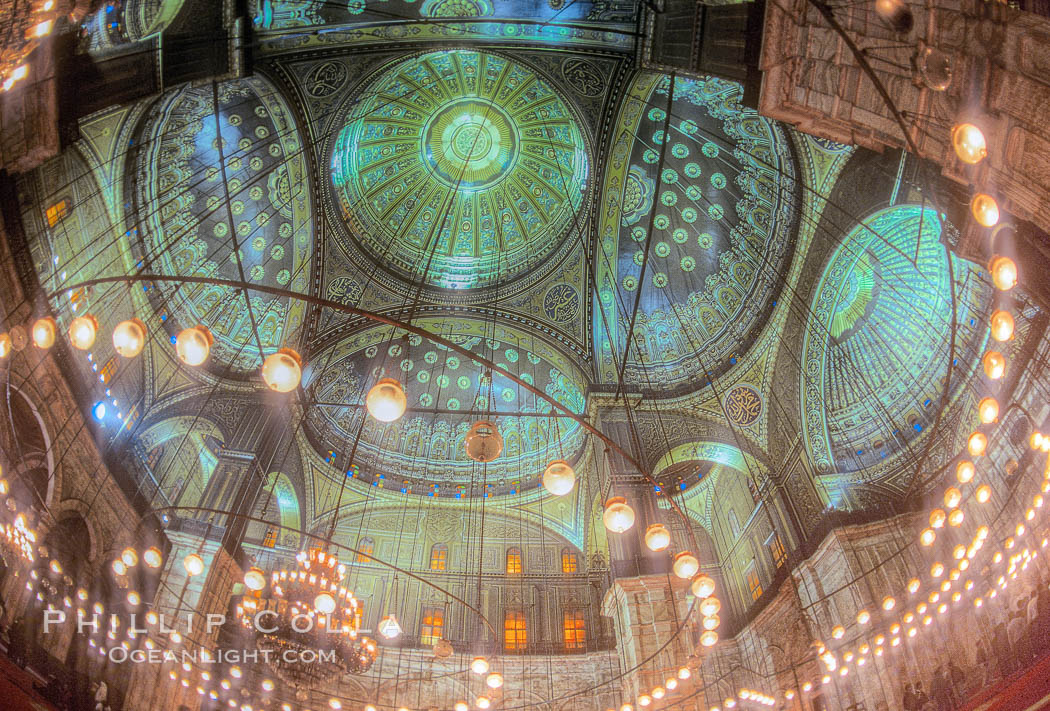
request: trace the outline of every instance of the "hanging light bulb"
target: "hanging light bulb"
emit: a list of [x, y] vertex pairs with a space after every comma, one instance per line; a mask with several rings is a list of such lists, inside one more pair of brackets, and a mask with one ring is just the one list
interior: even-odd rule
[[982, 193], [976, 193], [971, 201], [971, 211], [976, 221], [981, 225], [987, 227], [994, 227], [999, 221], [1000, 216], [997, 202], [992, 196]]
[[685, 680], [691, 677], [691, 670], [686, 666], [682, 666], [677, 670], [677, 675], [680, 680]]
[[888, 27], [901, 34], [909, 33], [914, 23], [914, 17], [911, 9], [904, 0], [876, 0], [874, 5], [876, 14]]
[[956, 471], [956, 476], [959, 483], [965, 484], [971, 481], [975, 474], [975, 468], [973, 462], [969, 460], [962, 460], [957, 464]]
[[263, 572], [260, 568], [252, 566], [244, 575], [244, 584], [248, 589], [256, 592], [262, 590], [265, 586], [266, 580]]
[[407, 408], [407, 400], [402, 384], [392, 378], [381, 378], [369, 391], [365, 400], [366, 409], [373, 418], [382, 422], [392, 422], [400, 418]]
[[476, 674], [481, 675], [486, 674], [489, 670], [489, 664], [486, 658], [478, 656], [474, 658], [471, 663], [471, 671]]
[[379, 626], [379, 633], [388, 639], [394, 639], [402, 634], [402, 628], [394, 614], [388, 614], [381, 622]]
[[857, 613], [856, 619], [858, 623], [862, 625], [866, 624], [870, 621], [871, 617], [870, 613], [867, 610], [863, 609]]
[[129, 604], [133, 606], [138, 606], [141, 601], [141, 597], [137, 591], [132, 590], [128, 592], [126, 598]]
[[504, 683], [504, 680], [502, 676], [499, 672], [491, 672], [486, 678], [486, 685], [490, 688], [494, 689], [502, 687]]
[[993, 380], [997, 380], [1001, 378], [1005, 371], [1006, 362], [1002, 354], [996, 351], [989, 351], [984, 356], [982, 360], [984, 370], [987, 376]]
[[720, 602], [716, 596], [711, 596], [700, 602], [699, 610], [704, 617], [707, 617], [715, 615], [720, 611], [721, 607]]
[[977, 164], [987, 156], [987, 144], [983, 132], [976, 125], [969, 123], [960, 123], [953, 127], [951, 137], [954, 150], [961, 161], [968, 164]]
[[121, 556], [122, 560], [128, 568], [134, 567], [138, 563], [139, 559], [136, 551], [132, 548], [128, 547], [123, 550]]
[[11, 337], [8, 333], [0, 333], [0, 359], [8, 358], [13, 349], [13, 345]]
[[626, 502], [626, 498], [617, 496], [607, 500], [603, 515], [603, 523], [608, 530], [615, 533], [622, 533], [628, 530], [634, 525], [635, 517], [635, 512]]
[[832, 637], [835, 639], [840, 639], [844, 636], [845, 632], [844, 627], [840, 625], [836, 625], [832, 630]]
[[666, 694], [666, 690], [661, 686], [657, 686], [652, 689], [651, 694], [653, 698], [658, 700], [663, 698]]
[[71, 322], [69, 330], [69, 337], [72, 345], [79, 350], [87, 350], [91, 348], [96, 339], [98, 328], [98, 323], [95, 317], [89, 313], [76, 318]]
[[491, 702], [489, 698], [485, 696], [479, 696], [476, 700], [476, 704], [479, 709], [485, 710], [489, 708], [491, 704]]
[[936, 538], [936, 534], [932, 528], [926, 528], [921, 532], [920, 537], [920, 543], [926, 547], [931, 546], [934, 542]]
[[34, 345], [38, 348], [45, 350], [51, 347], [54, 343], [56, 336], [56, 325], [55, 320], [49, 316], [38, 319], [34, 324], [31, 332]]
[[717, 643], [718, 639], [718, 633], [712, 630], [707, 630], [701, 634], [700, 639], [701, 646], [710, 647]]
[[333, 596], [327, 592], [323, 592], [314, 597], [314, 608], [323, 614], [328, 615], [334, 613], [336, 606], [336, 602]]
[[575, 480], [575, 476], [573, 468], [564, 460], [559, 459], [551, 462], [546, 468], [542, 476], [542, 483], [545, 489], [554, 496], [561, 496], [567, 494], [572, 490]]
[[891, 596], [886, 596], [882, 602], [882, 607], [885, 611], [889, 611], [893, 609], [896, 603], [895, 599]]
[[961, 501], [961, 493], [959, 489], [955, 487], [948, 487], [945, 492], [943, 497], [946, 508], [953, 509], [958, 506]]
[[1009, 312], [1002, 310], [996, 310], [990, 317], [991, 334], [997, 341], [1004, 342], [1008, 340], [1013, 336], [1015, 325], [1014, 319]]
[[986, 503], [991, 497], [991, 486], [985, 484], [978, 487], [975, 493], [976, 500], [980, 503]]
[[302, 373], [302, 360], [298, 353], [288, 348], [283, 348], [265, 358], [262, 367], [262, 376], [265, 383], [270, 389], [280, 393], [286, 393], [295, 389], [300, 384]]
[[951, 511], [948, 516], [948, 524], [953, 527], [958, 527], [964, 521], [964, 515], [962, 509], [956, 508]]
[[126, 358], [136, 357], [144, 348], [146, 337], [146, 328], [141, 320], [135, 318], [119, 323], [113, 332], [112, 340], [117, 353]]
[[1008, 257], [1002, 255], [993, 257], [989, 264], [989, 268], [994, 284], [999, 290], [1008, 291], [1016, 285], [1018, 277], [1017, 267], [1013, 260]]
[[929, 523], [931, 528], [938, 529], [943, 527], [946, 517], [945, 512], [941, 509], [937, 508], [932, 510], [929, 517]]
[[202, 558], [196, 553], [190, 553], [184, 557], [183, 564], [186, 571], [190, 576], [195, 576], [201, 574], [204, 569], [204, 563]]
[[153, 568], [159, 567], [163, 561], [161, 551], [155, 547], [149, 547], [143, 554], [143, 560], [148, 567]]
[[454, 707], [454, 711], [469, 711], [469, 706], [465, 701], [460, 701], [455, 703]]
[[969, 436], [967, 444], [968, 450], [971, 455], [975, 457], [983, 455], [985, 453], [988, 443], [987, 436], [983, 433], [979, 431], [975, 431]]
[[211, 346], [214, 340], [209, 330], [201, 325], [183, 329], [176, 337], [175, 347], [178, 358], [184, 363], [190, 366], [198, 366], [202, 364], [208, 359]]
[[679, 553], [674, 557], [673, 566], [673, 572], [677, 577], [685, 579], [690, 579], [699, 571], [699, 560], [690, 552], [684, 551]]
[[701, 573], [693, 578], [691, 585], [691, 590], [694, 596], [701, 599], [709, 597], [714, 593], [715, 587], [715, 581], [709, 575]]
[[703, 617], [702, 624], [705, 629], [709, 630], [713, 630], [717, 629], [720, 624], [720, 619], [717, 614]]
[[480, 421], [473, 424], [464, 437], [464, 447], [467, 454], [471, 459], [483, 463], [491, 462], [498, 458], [502, 451], [504, 445], [504, 441], [496, 425], [488, 421]]
[[985, 397], [979, 402], [978, 407], [979, 418], [983, 423], [988, 424], [997, 421], [999, 410], [999, 403], [992, 397]]
[[651, 551], [658, 552], [666, 549], [670, 543], [670, 532], [663, 523], [655, 523], [648, 526], [645, 535], [645, 541], [646, 545]]
[[116, 575], [121, 576], [125, 575], [127, 571], [127, 567], [123, 560], [118, 558], [113, 561], [112, 566], [113, 571]]

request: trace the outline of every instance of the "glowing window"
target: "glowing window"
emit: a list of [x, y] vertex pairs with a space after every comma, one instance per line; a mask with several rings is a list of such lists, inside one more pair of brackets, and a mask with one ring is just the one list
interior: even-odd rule
[[262, 543], [263, 547], [272, 548], [276, 547], [278, 533], [277, 529], [270, 527], [266, 529]]
[[565, 650], [584, 650], [586, 642], [586, 625], [584, 615], [582, 610], [566, 610], [564, 613], [563, 624], [563, 633]]
[[521, 574], [523, 569], [522, 562], [522, 554], [519, 548], [512, 548], [507, 550], [506, 561], [506, 573], [511, 574]]
[[64, 199], [46, 208], [46, 217], [50, 227], [54, 227], [60, 221], [68, 215], [68, 206], [67, 201]]
[[430, 561], [430, 569], [433, 570], [443, 571], [447, 569], [448, 547], [444, 544], [436, 544], [432, 547]]
[[561, 564], [563, 573], [576, 573], [578, 570], [578, 563], [576, 554], [567, 548], [563, 548], [561, 554]]
[[505, 650], [525, 650], [527, 643], [527, 632], [526, 619], [523, 611], [517, 610], [509, 610], [505, 612], [504, 633], [504, 644]]
[[421, 644], [427, 646], [431, 646], [443, 638], [444, 618], [444, 609], [440, 607], [423, 607], [421, 616], [420, 639]]
[[763, 591], [759, 579], [755, 565], [753, 562], [746, 574], [747, 583], [753, 600], [758, 600]]
[[787, 558], [785, 549], [781, 539], [778, 533], [774, 532], [767, 543], [773, 562], [778, 569], [786, 562]]
[[364, 537], [359, 540], [357, 548], [358, 550], [355, 560], [360, 563], [371, 562], [372, 558], [370, 557], [374, 550], [374, 540], [369, 537]]

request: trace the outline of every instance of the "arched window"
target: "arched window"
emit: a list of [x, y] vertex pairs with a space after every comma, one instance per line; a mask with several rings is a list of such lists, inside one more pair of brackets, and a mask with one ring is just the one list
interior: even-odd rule
[[520, 549], [516, 548], [511, 548], [507, 550], [506, 559], [506, 573], [511, 574], [518, 574], [522, 573], [522, 554]]
[[370, 537], [362, 537], [359, 541], [357, 546], [358, 552], [356, 556], [356, 562], [371, 562], [372, 558], [370, 557], [374, 550], [374, 540]]
[[430, 565], [431, 570], [445, 571], [447, 568], [448, 549], [447, 545], [439, 543], [434, 545], [431, 550]]
[[578, 570], [578, 561], [575, 553], [566, 547], [561, 550], [561, 567], [563, 573], [576, 573]]
[[734, 540], [740, 536], [740, 525], [736, 514], [734, 510], [730, 508], [727, 518]]

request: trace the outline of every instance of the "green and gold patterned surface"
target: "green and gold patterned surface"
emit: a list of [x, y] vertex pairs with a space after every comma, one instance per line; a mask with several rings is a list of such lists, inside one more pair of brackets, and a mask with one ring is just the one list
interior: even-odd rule
[[506, 283], [566, 252], [579, 226], [579, 214], [587, 188], [590, 165], [583, 135], [572, 110], [547, 80], [519, 62], [476, 50], [429, 53], [392, 64], [347, 107], [346, 123], [335, 142], [331, 160], [331, 180], [352, 236], [370, 257], [413, 283], [422, 280], [433, 287], [468, 289]]
[[[210, 87], [186, 87], [168, 95], [147, 117], [143, 133], [147, 138], [137, 156], [138, 179], [131, 186], [143, 208], [138, 214], [143, 224], [145, 256], [161, 273], [206, 276], [262, 284], [304, 292], [309, 282], [313, 233], [311, 197], [305, 183], [306, 163], [291, 114], [281, 96], [264, 80], [252, 78], [221, 83], [216, 108]], [[172, 330], [199, 324], [209, 327], [216, 339], [212, 359], [244, 371], [261, 365], [260, 343], [264, 355], [294, 340], [306, 306], [301, 301], [251, 294], [251, 314], [240, 291], [206, 284], [160, 284], [153, 295], [155, 304]]]
[[[948, 258], [940, 238], [942, 227], [935, 210], [914, 205], [900, 205], [880, 210], [853, 227], [832, 256], [823, 273], [809, 317], [802, 352], [803, 431], [816, 472], [821, 475], [879, 469], [922, 437], [935, 419], [940, 406], [947, 374], [952, 315]], [[977, 285], [976, 268], [952, 256], [955, 283], [961, 287], [957, 304], [956, 323], [957, 368], [951, 386], [956, 393], [971, 371], [973, 360], [988, 336], [981, 313], [987, 306], [986, 292]]]
[[[344, 452], [359, 428], [364, 394], [379, 377], [392, 377], [404, 384], [410, 413], [388, 426], [369, 418], [365, 421], [355, 456], [355, 479], [416, 494], [436, 492], [440, 495], [463, 496], [517, 493], [537, 486], [537, 479], [550, 459], [576, 457], [582, 442], [582, 428], [572, 419], [552, 417], [553, 407], [499, 372], [508, 371], [578, 415], [585, 410], [585, 377], [572, 362], [540, 337], [508, 325], [465, 320], [420, 318], [420, 324], [496, 364], [497, 370], [490, 372], [477, 361], [414, 335], [390, 341], [390, 328], [371, 328], [346, 339], [318, 355], [304, 379], [319, 401], [332, 404], [310, 409], [306, 418], [308, 433], [318, 451]], [[496, 423], [505, 443], [502, 455], [494, 462], [483, 466], [466, 457], [463, 440], [471, 424], [484, 418]]]
[[696, 389], [737, 362], [760, 331], [782, 285], [779, 273], [791, 252], [797, 215], [796, 168], [783, 129], [740, 105], [741, 86], [716, 79], [676, 79], [670, 118], [667, 114], [669, 78], [645, 73], [637, 79], [622, 107], [603, 189], [597, 281], [598, 296], [594, 327], [600, 379], [611, 382], [618, 378], [617, 362], [625, 355], [625, 335], [637, 300], [638, 310], [634, 326], [634, 344], [626, 353], [625, 381], [646, 390]]

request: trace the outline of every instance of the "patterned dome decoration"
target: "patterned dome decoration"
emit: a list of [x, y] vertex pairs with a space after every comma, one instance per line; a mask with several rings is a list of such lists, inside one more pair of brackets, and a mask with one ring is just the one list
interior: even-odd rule
[[[596, 260], [599, 301], [593, 320], [600, 380], [614, 383], [618, 376], [616, 364], [623, 354], [630, 313], [640, 291], [639, 309], [633, 332], [637, 346], [630, 349], [624, 374], [626, 381], [647, 389], [680, 391], [704, 386], [709, 376], [725, 372], [753, 343], [772, 308], [782, 281], [777, 275], [790, 258], [797, 221], [796, 168], [786, 136], [780, 126], [741, 106], [742, 87], [716, 78], [676, 80], [670, 123], [666, 114], [670, 78], [664, 75], [643, 74], [634, 84], [619, 116], [605, 182], [600, 227], [602, 252]], [[642, 270], [650, 229], [652, 233], [644, 276]]]
[[426, 275], [427, 285], [462, 290], [505, 283], [542, 264], [552, 264], [576, 241], [568, 238], [585, 199], [589, 166], [583, 135], [570, 108], [545, 79], [520, 63], [487, 53], [462, 50], [430, 53], [397, 62], [380, 75], [350, 107], [348, 119], [335, 141], [331, 161], [333, 185], [344, 216], [359, 247], [412, 283]]
[[[865, 470], [870, 473], [892, 465], [896, 456], [921, 437], [937, 417], [947, 371], [952, 310], [947, 257], [940, 239], [941, 224], [935, 211], [914, 205], [901, 205], [878, 211], [853, 228], [834, 252], [821, 278], [804, 337], [802, 391], [803, 431], [814, 466], [821, 475]], [[973, 353], [980, 353], [988, 332], [980, 315], [988, 299], [971, 264], [952, 257], [956, 283], [964, 285], [957, 295], [957, 350], [960, 367], [952, 374], [953, 393], [966, 379]]]
[[[186, 87], [170, 95], [147, 118], [135, 169], [143, 178], [128, 186], [137, 198], [144, 223], [145, 247], [159, 273], [204, 276], [232, 280], [244, 279], [250, 283], [280, 287], [304, 293], [309, 285], [312, 244], [312, 211], [306, 165], [291, 112], [270, 84], [256, 77], [221, 83], [218, 93], [218, 135], [211, 87]], [[304, 302], [250, 292], [251, 315], [241, 291], [213, 285], [160, 283], [150, 296], [168, 327], [174, 330], [202, 323], [216, 336], [211, 359], [243, 372], [261, 366], [262, 358], [292, 339], [303, 318]], [[260, 354], [253, 328], [253, 321], [264, 353]], [[219, 139], [225, 164], [219, 164]]]
[[[550, 417], [552, 405], [497, 372], [490, 373], [476, 361], [415, 335], [390, 341], [390, 328], [380, 326], [349, 337], [315, 357], [304, 376], [304, 386], [315, 387], [317, 400], [328, 405], [308, 410], [306, 431], [316, 450], [326, 456], [336, 451], [334, 464], [340, 467], [360, 424], [364, 394], [379, 377], [394, 377], [404, 385], [410, 412], [390, 425], [367, 418], [353, 459], [360, 469], [354, 478], [382, 487], [412, 493], [454, 498], [516, 492], [538, 486], [539, 477], [551, 459], [576, 457], [583, 443], [583, 429], [569, 417]], [[419, 325], [489, 359], [579, 415], [584, 409], [585, 377], [567, 357], [541, 339], [499, 324], [494, 335], [492, 323], [467, 320], [421, 319]], [[499, 458], [485, 466], [484, 476], [464, 450], [464, 438], [471, 425], [480, 420], [495, 421], [505, 445]]]

